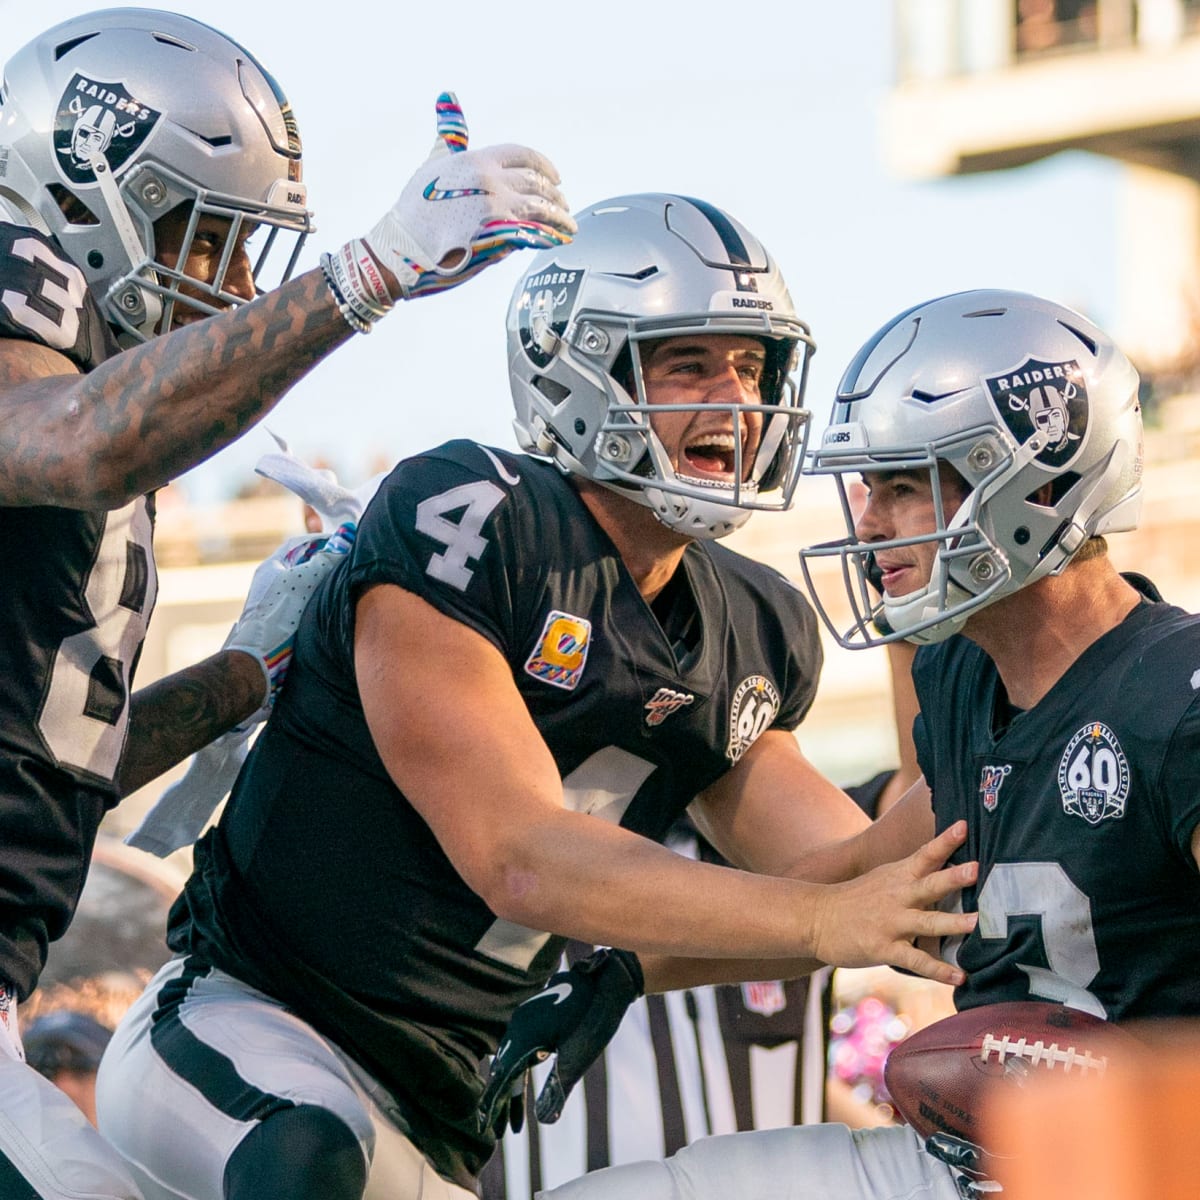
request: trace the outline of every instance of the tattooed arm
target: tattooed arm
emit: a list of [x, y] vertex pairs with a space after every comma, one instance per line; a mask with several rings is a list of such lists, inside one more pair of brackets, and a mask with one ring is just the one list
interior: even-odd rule
[[235, 440], [266, 413], [317, 362], [352, 335], [319, 270], [311, 271], [244, 306], [176, 330], [119, 354], [83, 376], [66, 356], [35, 342], [0, 340], [0, 506], [52, 505], [90, 510], [110, 510], [165, 484]]
[[146, 686], [133, 694], [128, 738], [121, 762], [119, 777], [120, 795], [125, 796], [157, 777], [257, 711], [263, 703], [263, 668], [252, 656], [237, 650], [222, 650], [209, 658]]

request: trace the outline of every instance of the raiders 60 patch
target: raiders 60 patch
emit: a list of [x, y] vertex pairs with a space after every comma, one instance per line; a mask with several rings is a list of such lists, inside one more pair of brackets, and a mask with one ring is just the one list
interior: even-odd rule
[[744, 754], [763, 732], [774, 722], [780, 707], [780, 697], [773, 683], [764, 676], [755, 674], [744, 679], [735, 691], [731, 705], [730, 722], [730, 738], [726, 753], [731, 763], [737, 763]]
[[1065, 813], [1082, 817], [1089, 825], [1096, 826], [1101, 820], [1123, 818], [1130, 785], [1130, 773], [1127, 758], [1114, 733], [1104, 723], [1092, 722], [1080, 729], [1069, 741], [1061, 759], [1058, 774], [1058, 784]]

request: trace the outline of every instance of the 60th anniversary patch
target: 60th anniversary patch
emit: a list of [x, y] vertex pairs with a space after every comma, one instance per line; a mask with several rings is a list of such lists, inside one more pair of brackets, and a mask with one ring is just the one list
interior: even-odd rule
[[1092, 722], [1080, 729], [1069, 741], [1061, 759], [1058, 774], [1058, 783], [1065, 813], [1081, 817], [1090, 825], [1095, 826], [1105, 819], [1119, 819], [1123, 817], [1130, 784], [1130, 773], [1127, 758], [1114, 732], [1101, 722]]

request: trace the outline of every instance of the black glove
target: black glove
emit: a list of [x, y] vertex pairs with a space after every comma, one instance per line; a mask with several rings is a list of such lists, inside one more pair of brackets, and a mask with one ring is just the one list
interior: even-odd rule
[[986, 1178], [985, 1153], [979, 1145], [953, 1135], [939, 1132], [932, 1135], [925, 1141], [925, 1151], [951, 1167], [956, 1185], [963, 1200], [984, 1200], [989, 1195], [1003, 1191], [1002, 1185], [993, 1180]]
[[517, 1007], [491, 1065], [486, 1087], [477, 1112], [480, 1130], [491, 1128], [500, 1137], [507, 1117], [516, 1133], [523, 1124], [523, 1100], [527, 1069], [554, 1054], [558, 1055], [534, 1108], [539, 1121], [548, 1124], [557, 1120], [573, 1087], [609, 1043], [630, 1004], [644, 992], [643, 969], [632, 952], [604, 948], [550, 978], [544, 989]]

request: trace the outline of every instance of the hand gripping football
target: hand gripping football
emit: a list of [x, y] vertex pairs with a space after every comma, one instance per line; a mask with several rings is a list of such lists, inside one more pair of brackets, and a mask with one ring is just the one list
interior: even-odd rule
[[1084, 1012], [1053, 1003], [1011, 1002], [971, 1008], [921, 1029], [893, 1048], [884, 1066], [884, 1082], [897, 1111], [924, 1140], [940, 1132], [984, 1148], [988, 1155], [1007, 1158], [1018, 1148], [987, 1144], [990, 1139], [980, 1128], [985, 1104], [997, 1089], [1024, 1088], [1042, 1074], [1069, 1075], [1082, 1082], [1099, 1077], [1108, 1069], [1111, 1054], [1134, 1040], [1105, 1021]]

